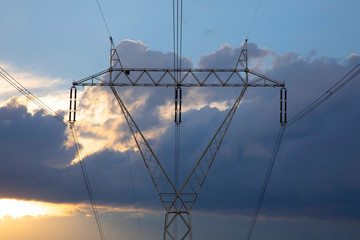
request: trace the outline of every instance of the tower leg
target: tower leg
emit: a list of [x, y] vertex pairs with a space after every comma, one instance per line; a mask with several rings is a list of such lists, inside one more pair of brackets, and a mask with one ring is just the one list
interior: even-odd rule
[[[190, 212], [183, 211], [185, 212], [178, 211], [172, 212], [174, 211], [168, 211], [165, 216], [165, 220], [164, 231], [163, 240], [192, 240], [192, 234], [191, 219]], [[174, 227], [174, 226], [176, 223], [176, 231]]]

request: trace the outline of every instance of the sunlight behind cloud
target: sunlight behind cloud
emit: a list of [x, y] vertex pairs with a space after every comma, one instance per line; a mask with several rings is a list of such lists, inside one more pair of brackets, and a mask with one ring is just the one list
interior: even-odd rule
[[[37, 217], [46, 216], [72, 216], [80, 214], [85, 216], [92, 217], [93, 215], [90, 204], [86, 204], [52, 203], [48, 202], [32, 201], [13, 199], [0, 199], [0, 220], [9, 217], [14, 218], [12, 219], [21, 218], [27, 216]], [[136, 212], [142, 216], [145, 214], [158, 214], [159, 212], [155, 210], [145, 209], [139, 209], [132, 206], [124, 207], [113, 207], [115, 206], [98, 205], [97, 207], [99, 212], [105, 213], [107, 212], [132, 214]]]
[[18, 218], [26, 216], [32, 216], [37, 217], [35, 216], [52, 215], [65, 215], [66, 211], [70, 206], [47, 203], [35, 201], [27, 201], [12, 199], [0, 199], [0, 219], [6, 216], [10, 216], [13, 218]]
[[[105, 149], [112, 149], [123, 152], [130, 149], [135, 150], [136, 146], [128, 132], [125, 134], [127, 130], [127, 125], [114, 96], [103, 88], [86, 88], [82, 95], [83, 96], [77, 98], [79, 103], [76, 126], [78, 130], [80, 144], [84, 147], [82, 153], [84, 157]], [[141, 110], [145, 103], [149, 95], [145, 95], [126, 105], [130, 112], [135, 112]], [[133, 93], [130, 90], [122, 92], [125, 98]], [[144, 131], [144, 135], [148, 136], [149, 135], [154, 136], [154, 131]], [[72, 138], [69, 138], [67, 145], [73, 144]], [[74, 158], [73, 163], [77, 162], [79, 160]]]

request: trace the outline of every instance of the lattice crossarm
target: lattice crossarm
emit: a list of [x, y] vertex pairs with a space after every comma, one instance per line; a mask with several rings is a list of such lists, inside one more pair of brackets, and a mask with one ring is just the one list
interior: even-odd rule
[[[244, 87], [247, 81], [243, 74], [254, 76], [254, 78], [250, 79], [249, 78], [248, 87], [275, 87], [284, 86], [284, 83], [279, 82], [254, 71], [249, 69], [183, 69], [179, 70], [167, 68], [115, 68], [111, 67], [103, 71], [77, 81], [73, 82], [73, 86], [111, 86], [109, 85], [125, 87], [175, 87], [179, 86], [186, 87]], [[181, 73], [182, 79], [178, 84], [175, 80], [174, 73], [177, 72]], [[258, 79], [264, 80], [260, 84]]]
[[[140, 130], [133, 119], [126, 107], [122, 101], [114, 86], [110, 85], [111, 89], [115, 96], [118, 102], [129, 127], [133, 137], [136, 143], [141, 155], [150, 174], [153, 182], [159, 194], [161, 200], [165, 208], [167, 209], [171, 206], [171, 202], [167, 200], [163, 193], [173, 194], [176, 195], [176, 189], [168, 176], [148, 143]], [[173, 200], [173, 195], [170, 199]]]
[[247, 85], [245, 85], [240, 94], [215, 134], [208, 145], [192, 171], [189, 175], [182, 187], [180, 193], [183, 197], [185, 203], [190, 202], [186, 205], [191, 209], [204, 182], [209, 170], [218, 151], [225, 135], [236, 111], [245, 92], [247, 88]]
[[[97, 78], [100, 77], [110, 72], [111, 71], [110, 67], [109, 69], [107, 69], [98, 73], [94, 74], [90, 76], [77, 81], [73, 82], [73, 86], [78, 86], [76, 85], [83, 86], [94, 86], [102, 83], [102, 81]], [[96, 80], [94, 83], [94, 79]]]
[[[259, 85], [262, 86], [266, 87], [267, 86], [280, 87], [284, 87], [285, 85], [285, 83], [281, 82], [278, 81], [270, 78], [253, 70], [249, 69], [248, 72], [251, 75], [253, 75], [259, 78], [255, 79], [257, 80], [249, 81], [249, 84], [253, 84], [259, 86]], [[261, 84], [256, 84], [260, 81], [258, 80], [263, 80], [263, 83]]]

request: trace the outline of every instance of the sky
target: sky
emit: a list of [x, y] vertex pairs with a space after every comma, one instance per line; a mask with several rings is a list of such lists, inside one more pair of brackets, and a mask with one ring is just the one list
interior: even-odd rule
[[[196, 68], [233, 68], [244, 41], [247, 37], [250, 68], [286, 84], [288, 92], [288, 118], [292, 117], [322, 94], [360, 62], [360, 34], [358, 30], [358, 1], [315, 0], [262, 0], [253, 23], [252, 21], [259, 1], [227, 0], [194, 0], [183, 4], [183, 65]], [[358, 90], [360, 86], [360, 77], [358, 76], [313, 112], [286, 130], [279, 153], [252, 238], [260, 240], [285, 239], [358, 239], [360, 232], [360, 180], [359, 117]], [[70, 131], [26, 99], [6, 82], [0, 79], [0, 239], [18, 240], [47, 239], [99, 239]], [[73, 82], [108, 68], [110, 47], [107, 30], [102, 20], [96, 1], [70, 1], [18, 0], [3, 2], [0, 11], [0, 25], [2, 32], [0, 42], [0, 65], [28, 89], [60, 114], [66, 116], [69, 103], [69, 90]], [[106, 239], [161, 239], [163, 231], [164, 211], [143, 161], [131, 138], [120, 109], [110, 89], [98, 87], [88, 88], [79, 87], [77, 124], [79, 138]], [[246, 92], [192, 210], [193, 239], [245, 239], [269, 162], [279, 128], [279, 88], [250, 88]], [[102, 9], [123, 64], [127, 67], [171, 67], [173, 59], [172, 18], [172, 1], [120, 1], [100, 0]], [[184, 89], [180, 155], [181, 181], [187, 176], [242, 89], [203, 89]], [[149, 140], [156, 154], [167, 171], [173, 177], [174, 140], [173, 107], [173, 89], [125, 88], [118, 90], [138, 125]]]

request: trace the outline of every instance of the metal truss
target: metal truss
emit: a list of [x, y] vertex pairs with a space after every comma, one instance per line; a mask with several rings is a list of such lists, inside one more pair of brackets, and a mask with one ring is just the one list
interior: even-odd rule
[[[261, 74], [249, 69], [179, 69], [179, 70], [171, 68], [112, 68], [112, 67], [103, 71], [80, 80], [73, 83], [74, 86], [110, 86], [110, 85], [122, 87], [243, 87], [246, 85], [249, 87], [280, 87], [284, 86], [284, 83], [279, 82]], [[174, 73], [178, 72], [181, 74], [181, 79], [177, 83]], [[108, 76], [110, 72], [117, 76], [111, 80]], [[247, 84], [244, 76], [247, 72], [249, 75], [249, 80]]]
[[[110, 37], [112, 47], [110, 57], [110, 67], [103, 71], [80, 80], [73, 83], [73, 86], [106, 86], [110, 87], [117, 100], [141, 155], [148, 170], [151, 176], [153, 183], [166, 210], [163, 240], [169, 239], [173, 240], [179, 238], [183, 240], [192, 240], [192, 232], [190, 211], [194, 204], [211, 166], [219, 149], [230, 124], [244, 94], [248, 87], [284, 87], [285, 84], [258, 73], [252, 70], [248, 69], [247, 52], [247, 40], [244, 44], [238, 60], [234, 69], [181, 69], [159, 68], [124, 68], [111, 38]], [[180, 189], [175, 186], [164, 169], [137, 125], [127, 109], [115, 87], [173, 87], [180, 90], [178, 91], [181, 97], [181, 87], [238, 87], [243, 89], [216, 132], [186, 180]], [[180, 111], [175, 113], [181, 115], [181, 104]], [[181, 116], [177, 122], [181, 123]], [[181, 76], [177, 79], [175, 76]]]

